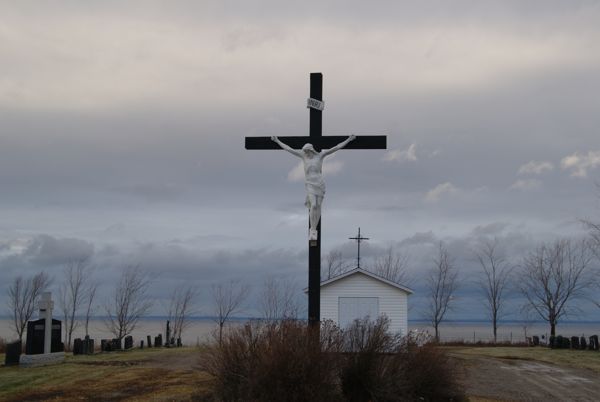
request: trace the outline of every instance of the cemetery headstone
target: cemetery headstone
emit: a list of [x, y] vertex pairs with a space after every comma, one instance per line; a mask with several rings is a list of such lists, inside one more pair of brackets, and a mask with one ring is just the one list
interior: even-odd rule
[[140, 349], [143, 349], [144, 347], [144, 340], [140, 340]]
[[533, 346], [539, 346], [539, 342], [540, 342], [539, 336], [533, 336], [532, 338]]
[[575, 336], [572, 336], [571, 339], [571, 348], [574, 349], [578, 349], [580, 348], [579, 343], [579, 337]]
[[587, 345], [586, 338], [583, 336], [581, 336], [580, 339], [580, 348], [583, 350], [587, 349]]
[[22, 347], [22, 341], [17, 341], [15, 342], [9, 343], [6, 345], [5, 356], [5, 366], [10, 366], [19, 364]]
[[151, 348], [152, 346], [151, 340], [151, 336], [149, 335], [147, 335], [147, 344], [148, 348]]
[[155, 338], [154, 343], [156, 348], [157, 347], [161, 347], [162, 345], [162, 334], [158, 334]]
[[104, 352], [108, 352], [112, 351], [112, 341], [107, 339], [102, 339], [101, 342], [101, 351]]
[[177, 347], [182, 347], [182, 342], [180, 337], [178, 337], [177, 340]]
[[598, 335], [594, 335], [590, 336], [590, 349], [594, 350], [598, 350]]
[[83, 354], [83, 343], [81, 339], [80, 338], [76, 338], [73, 343], [73, 350], [72, 348], [73, 355], [76, 355]]
[[133, 339], [131, 335], [127, 336], [126, 336], [124, 340], [124, 349], [127, 350], [133, 348]]
[[165, 341], [166, 339], [165, 346], [168, 347], [170, 346], [171, 333], [170, 328], [170, 322], [171, 321], [167, 320], [166, 325], [166, 334]]
[[111, 346], [112, 350], [122, 350], [122, 343], [121, 339], [117, 338], [113, 338], [111, 341], [112, 345]]
[[89, 335], [86, 335], [82, 343], [83, 348], [82, 353], [88, 355], [93, 355], [94, 353], [94, 340], [89, 338]]

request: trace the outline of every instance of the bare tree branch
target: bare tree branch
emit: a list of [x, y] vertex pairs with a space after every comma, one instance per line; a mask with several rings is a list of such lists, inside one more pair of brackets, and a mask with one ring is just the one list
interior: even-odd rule
[[429, 302], [428, 308], [425, 314], [430, 321], [435, 331], [435, 338], [439, 343], [439, 326], [448, 310], [450, 309], [453, 301], [453, 296], [458, 287], [457, 279], [458, 273], [454, 266], [446, 248], [440, 243], [438, 252], [438, 256], [434, 260], [434, 266], [429, 272], [426, 280]]
[[27, 323], [32, 317], [36, 306], [35, 304], [39, 296], [47, 289], [51, 282], [50, 278], [43, 271], [30, 278], [24, 279], [20, 276], [14, 279], [13, 283], [8, 287], [8, 306], [11, 312], [12, 318], [11, 323], [14, 331], [21, 342], [26, 329]]
[[152, 304], [146, 293], [149, 287], [150, 281], [146, 274], [142, 271], [139, 265], [129, 265], [123, 270], [113, 296], [112, 302], [105, 306], [107, 317], [105, 324], [108, 330], [115, 335], [116, 338], [121, 339], [132, 332], [135, 328], [138, 322], [150, 309]]
[[89, 259], [85, 257], [73, 259], [66, 264], [63, 270], [64, 279], [59, 289], [59, 306], [62, 312], [65, 334], [65, 341], [66, 350], [71, 350], [72, 335], [78, 325], [76, 318], [77, 313], [89, 297], [93, 284], [91, 284], [91, 276], [93, 268], [89, 263]]
[[541, 318], [549, 323], [551, 335], [555, 335], [556, 326], [560, 318], [576, 311], [576, 307], [570, 304], [574, 299], [583, 296], [585, 290], [590, 287], [593, 282], [589, 279], [592, 257], [590, 245], [586, 240], [574, 243], [570, 240], [559, 240], [550, 245], [543, 244], [524, 258], [523, 264], [518, 281], [519, 287], [526, 300], [525, 308], [533, 311]]
[[226, 284], [221, 283], [212, 286], [212, 291], [215, 313], [215, 320], [219, 327], [219, 343], [222, 342], [223, 329], [226, 322], [230, 317], [232, 315], [240, 312], [242, 304], [246, 299], [249, 293], [249, 286], [240, 283], [236, 281], [230, 281]]
[[395, 283], [407, 285], [411, 282], [411, 280], [407, 271], [408, 261], [408, 256], [404, 254], [395, 251], [394, 246], [389, 246], [386, 250], [384, 254], [376, 258], [372, 266], [369, 270], [374, 273]]
[[342, 251], [333, 249], [326, 255], [325, 260], [323, 276], [325, 280], [327, 280], [333, 277], [340, 275], [350, 269], [350, 263], [343, 256]]
[[498, 253], [498, 243], [495, 238], [494, 241], [486, 241], [481, 244], [475, 254], [482, 269], [482, 276], [477, 281], [485, 296], [485, 305], [489, 312], [492, 323], [493, 330], [494, 342], [497, 342], [497, 336], [498, 320], [502, 317], [504, 313], [503, 309], [505, 305], [506, 293], [507, 288], [513, 268], [508, 265], [505, 258]]
[[285, 318], [297, 318], [299, 309], [297, 295], [297, 288], [293, 281], [285, 280], [279, 280], [271, 276], [265, 280], [259, 302], [262, 315], [265, 320], [275, 320]]
[[181, 338], [183, 331], [190, 325], [189, 317], [193, 312], [195, 300], [198, 294], [198, 290], [191, 285], [181, 285], [174, 290], [171, 297], [168, 315], [170, 320], [173, 324], [173, 336], [176, 338]]

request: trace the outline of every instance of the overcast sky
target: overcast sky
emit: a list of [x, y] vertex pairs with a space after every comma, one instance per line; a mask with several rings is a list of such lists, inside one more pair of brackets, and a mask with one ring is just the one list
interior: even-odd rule
[[[327, 188], [323, 214], [323, 253], [340, 248], [347, 259], [355, 258], [355, 247], [349, 239], [360, 228], [371, 240], [364, 246], [365, 264], [389, 245], [408, 255], [416, 293], [411, 299], [411, 319], [419, 318], [423, 309], [423, 275], [431, 266], [437, 245], [444, 240], [461, 274], [461, 288], [453, 318], [482, 318], [486, 315], [473, 281], [478, 270], [472, 253], [482, 239], [497, 238], [514, 264], [543, 241], [585, 235], [580, 218], [600, 219], [597, 179], [600, 172], [600, 3], [596, 1], [468, 1], [374, 2], [188, 1], [30, 1], [0, 2], [0, 283], [4, 289], [16, 275], [30, 276], [43, 269], [60, 283], [62, 266], [71, 258], [88, 255], [97, 268], [95, 278], [101, 283], [99, 303], [107, 296], [124, 265], [139, 264], [156, 278], [152, 287], [156, 314], [164, 313], [164, 298], [180, 283], [196, 284], [200, 291], [200, 313], [210, 315], [210, 285], [233, 279], [253, 285], [254, 294], [245, 311], [253, 315], [261, 283], [268, 275], [295, 281], [300, 292], [307, 282], [307, 213], [303, 205], [305, 191], [297, 160], [285, 152], [244, 150], [244, 136], [308, 135], [309, 73], [324, 73], [324, 135], [387, 134], [388, 150], [340, 150], [325, 165]], [[600, 319], [600, 309], [587, 309], [582, 319]], [[1, 291], [0, 304], [5, 305], [5, 291]]]

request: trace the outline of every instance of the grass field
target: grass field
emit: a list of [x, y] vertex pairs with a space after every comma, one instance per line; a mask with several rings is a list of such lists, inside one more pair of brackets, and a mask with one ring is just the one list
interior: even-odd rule
[[158, 349], [148, 349], [98, 354], [91, 356], [67, 356], [65, 363], [55, 365], [29, 368], [17, 367], [0, 367], [0, 400], [16, 401], [26, 399], [49, 399], [61, 401], [78, 399], [115, 400], [189, 400], [193, 397], [199, 397], [209, 389], [209, 376], [202, 371], [194, 368], [202, 351], [196, 348]]
[[[202, 349], [193, 347], [169, 349], [147, 349], [97, 354], [92, 356], [67, 356], [65, 363], [50, 366], [29, 368], [17, 367], [0, 367], [0, 401], [42, 400], [69, 401], [80, 399], [87, 400], [118, 401], [173, 401], [200, 400], [211, 392], [210, 376], [198, 367], [198, 363], [202, 357]], [[600, 374], [600, 353], [591, 351], [554, 350], [541, 347], [532, 348], [524, 347], [461, 347], [443, 347], [449, 354], [458, 357], [464, 365], [479, 357], [545, 362], [562, 367], [585, 368]], [[471, 401], [482, 402], [497, 401], [502, 399], [490, 399], [478, 397], [471, 397]], [[0, 354], [0, 362], [4, 362], [4, 355]]]

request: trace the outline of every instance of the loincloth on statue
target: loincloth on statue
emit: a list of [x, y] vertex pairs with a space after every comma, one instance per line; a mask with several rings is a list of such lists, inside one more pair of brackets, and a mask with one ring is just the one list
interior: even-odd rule
[[305, 181], [305, 185], [307, 193], [305, 204], [306, 208], [310, 208], [310, 204], [309, 195], [311, 194], [323, 198], [325, 194], [325, 184], [323, 180], [309, 180]]

